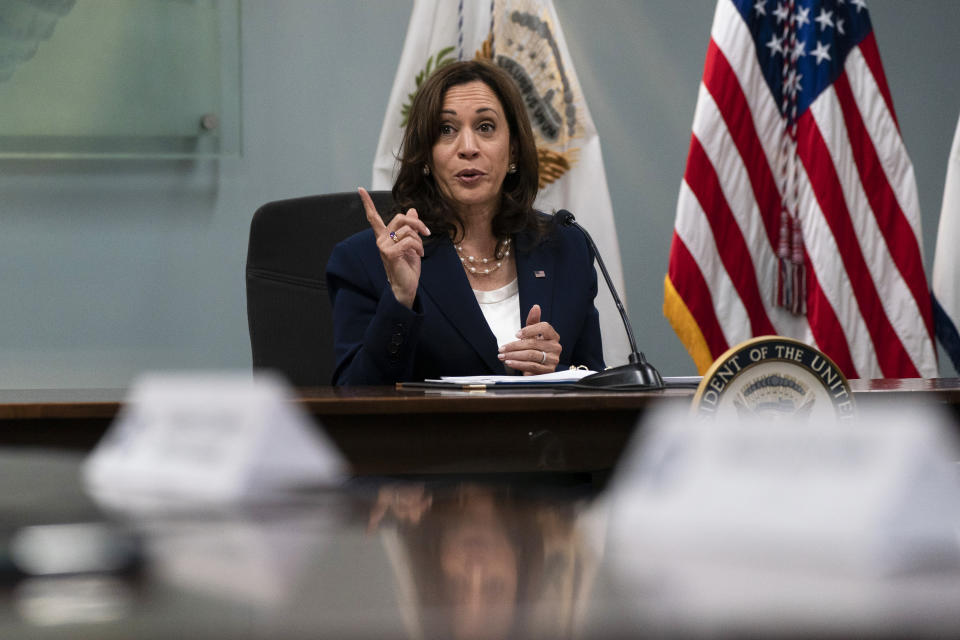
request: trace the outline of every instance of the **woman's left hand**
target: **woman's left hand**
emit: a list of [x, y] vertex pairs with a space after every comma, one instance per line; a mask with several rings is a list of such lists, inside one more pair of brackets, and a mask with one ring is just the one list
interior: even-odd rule
[[533, 305], [528, 314], [525, 325], [517, 334], [518, 340], [500, 347], [498, 357], [505, 365], [526, 375], [533, 375], [553, 372], [557, 367], [562, 349], [558, 334], [549, 323], [540, 321], [541, 311], [539, 305]]

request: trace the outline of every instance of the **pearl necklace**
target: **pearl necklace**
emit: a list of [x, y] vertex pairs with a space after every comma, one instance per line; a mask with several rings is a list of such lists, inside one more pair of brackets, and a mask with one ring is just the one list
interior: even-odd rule
[[482, 276], [489, 275], [501, 268], [504, 259], [509, 256], [510, 252], [509, 250], [511, 239], [507, 237], [502, 243], [502, 254], [498, 251], [494, 258], [479, 258], [469, 255], [464, 255], [463, 251], [462, 244], [454, 244], [461, 262], [466, 270], [475, 275]]

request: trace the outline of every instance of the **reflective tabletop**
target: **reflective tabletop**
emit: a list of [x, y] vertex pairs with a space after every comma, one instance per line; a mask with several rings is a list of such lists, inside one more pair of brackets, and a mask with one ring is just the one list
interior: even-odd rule
[[944, 570], [880, 578], [768, 566], [726, 566], [653, 557], [618, 536], [610, 537], [612, 501], [576, 476], [504, 478], [493, 484], [484, 478], [358, 479], [341, 487], [296, 491], [275, 502], [228, 507], [144, 503], [105, 507], [84, 492], [80, 479], [81, 457], [73, 454], [23, 450], [0, 452], [0, 522], [3, 536], [1, 638], [611, 638], [657, 636], [745, 636], [956, 635], [960, 630], [960, 571]]

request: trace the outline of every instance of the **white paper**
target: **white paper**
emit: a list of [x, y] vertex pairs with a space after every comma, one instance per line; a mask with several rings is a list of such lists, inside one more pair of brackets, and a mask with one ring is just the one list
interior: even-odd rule
[[425, 382], [444, 382], [468, 385], [472, 385], [508, 383], [512, 384], [535, 383], [554, 383], [575, 382], [586, 376], [596, 372], [590, 370], [578, 369], [568, 369], [549, 373], [529, 376], [501, 375], [457, 376], [444, 376], [439, 379], [429, 379]]
[[133, 507], [188, 501], [227, 502], [265, 496], [296, 486], [339, 483], [348, 467], [338, 451], [303, 410], [293, 402], [289, 388], [276, 377], [246, 374], [171, 374], [146, 376], [135, 385], [116, 420], [84, 464], [84, 477], [89, 490], [114, 506], [127, 504]]
[[611, 532], [625, 558], [636, 554], [667, 558], [875, 576], [960, 563], [956, 528], [960, 521], [960, 488], [955, 461], [958, 453], [946, 419], [927, 406], [913, 406], [866, 413], [862, 408], [855, 423], [733, 420], [702, 423], [683, 410], [673, 413], [655, 412], [647, 417], [642, 436], [622, 458], [613, 484]]

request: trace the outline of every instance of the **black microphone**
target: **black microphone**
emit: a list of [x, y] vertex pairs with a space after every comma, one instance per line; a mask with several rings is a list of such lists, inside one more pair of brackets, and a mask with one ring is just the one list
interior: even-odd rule
[[632, 328], [623, 305], [594, 241], [588, 232], [576, 222], [573, 214], [566, 210], [559, 210], [554, 215], [554, 219], [561, 225], [574, 227], [582, 233], [596, 259], [609, 290], [622, 318], [631, 350], [628, 359], [628, 364], [611, 368], [586, 376], [579, 381], [579, 385], [600, 388], [615, 388], [635, 390], [648, 390], [663, 389], [665, 385], [660, 374], [655, 367], [646, 361], [644, 354], [638, 351]]

